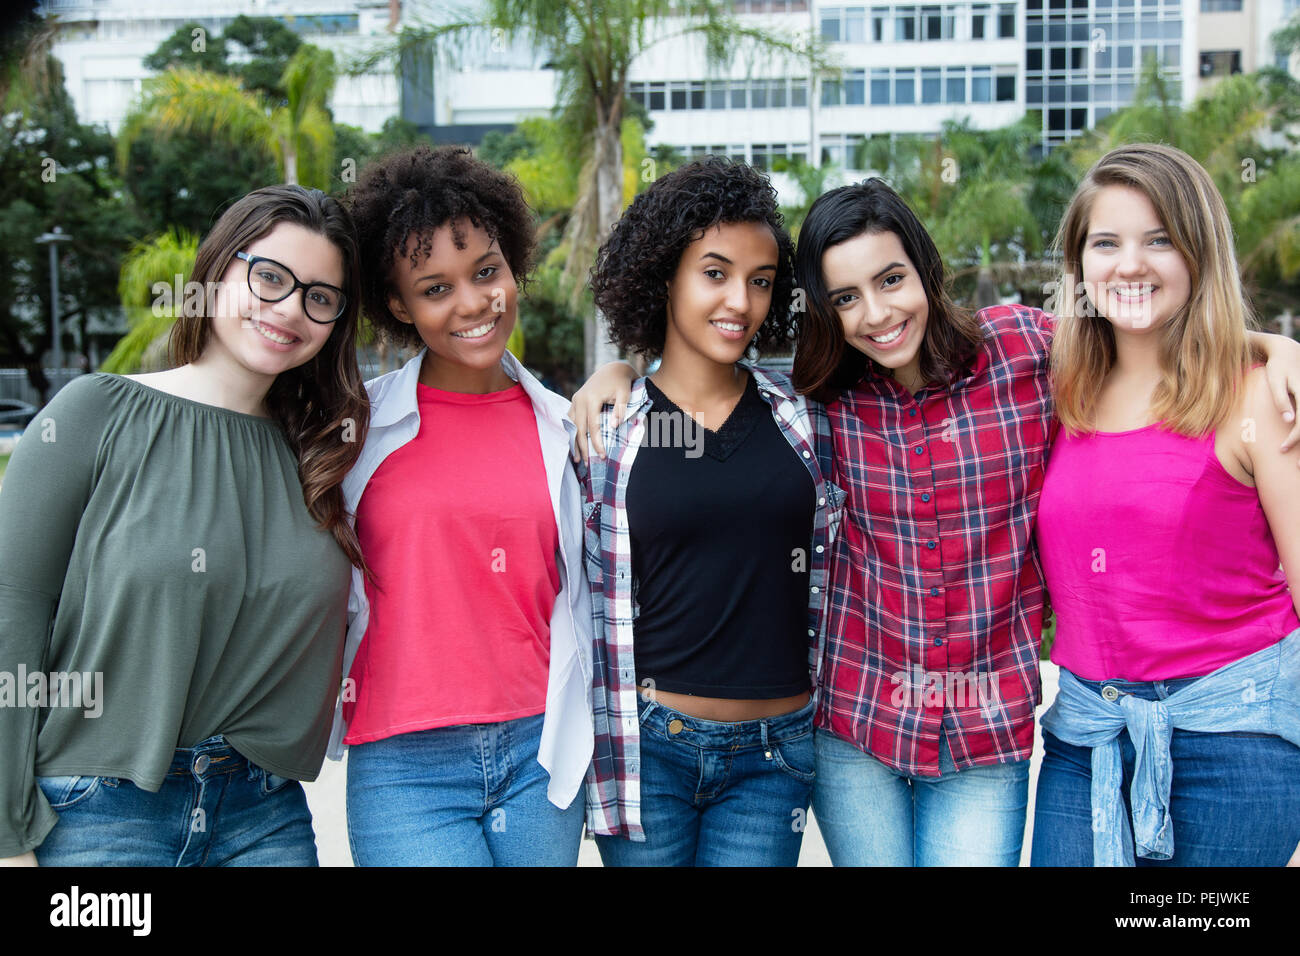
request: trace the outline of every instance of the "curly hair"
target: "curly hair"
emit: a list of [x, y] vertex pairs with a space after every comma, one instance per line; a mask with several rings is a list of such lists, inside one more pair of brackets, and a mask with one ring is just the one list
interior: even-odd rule
[[608, 320], [611, 341], [625, 350], [654, 356], [663, 353], [667, 323], [668, 282], [674, 277], [684, 250], [711, 228], [720, 224], [765, 223], [771, 229], [779, 250], [770, 309], [752, 343], [761, 352], [789, 346], [797, 326], [790, 308], [793, 283], [793, 247], [777, 204], [776, 193], [767, 178], [750, 166], [715, 157], [709, 157], [686, 165], [658, 179], [632, 202], [599, 250], [590, 281], [595, 303]]
[[344, 199], [356, 225], [362, 257], [361, 308], [375, 329], [398, 347], [418, 347], [423, 344], [414, 326], [397, 320], [387, 305], [393, 291], [392, 272], [398, 256], [408, 256], [414, 268], [432, 252], [433, 233], [444, 224], [452, 226], [452, 239], [458, 249], [465, 249], [465, 237], [456, 224], [465, 219], [497, 241], [521, 292], [526, 286], [536, 244], [534, 218], [516, 179], [473, 157], [468, 148], [419, 146], [387, 155], [368, 165]]

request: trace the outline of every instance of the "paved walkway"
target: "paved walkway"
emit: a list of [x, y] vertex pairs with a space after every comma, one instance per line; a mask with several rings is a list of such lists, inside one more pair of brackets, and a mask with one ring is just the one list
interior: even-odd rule
[[[305, 786], [315, 821], [320, 861], [323, 866], [352, 866], [346, 833], [345, 810], [345, 760], [340, 762], [327, 760], [318, 781]], [[810, 813], [799, 862], [799, 866], [830, 866], [830, 858], [816, 825], [815, 817]], [[1021, 865], [1028, 865], [1037, 771], [1042, 757], [1041, 731], [1036, 726], [1035, 745], [1030, 774], [1029, 803]], [[1044, 700], [1038, 711], [1039, 716], [1053, 700], [1057, 690], [1058, 667], [1050, 662], [1043, 662], [1041, 668]], [[601, 862], [593, 840], [585, 840], [580, 851], [579, 866], [600, 866]]]

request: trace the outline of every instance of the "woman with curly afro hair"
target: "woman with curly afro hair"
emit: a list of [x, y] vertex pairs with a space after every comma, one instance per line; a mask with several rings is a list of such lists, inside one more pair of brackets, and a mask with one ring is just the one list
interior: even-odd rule
[[547, 391], [506, 348], [535, 245], [534, 219], [516, 182], [461, 149], [420, 147], [388, 156], [369, 166], [346, 198], [361, 237], [363, 307], [374, 327], [396, 345], [420, 349], [403, 368], [366, 383], [372, 404], [371, 425], [360, 459], [343, 487], [371, 576], [353, 575], [343, 691], [330, 755], [349, 745], [347, 797], [350, 845], [357, 865], [576, 865], [584, 819], [578, 796], [594, 745], [590, 710], [591, 616], [582, 558], [580, 490], [568, 457], [572, 425], [565, 420], [566, 399]]
[[792, 247], [768, 180], [750, 167], [709, 158], [663, 176], [633, 202], [600, 250], [590, 285], [618, 346], [662, 360], [655, 374], [634, 381], [623, 422], [606, 410], [600, 424], [606, 458], [592, 458], [584, 477], [587, 500], [587, 557], [596, 625], [594, 696], [597, 748], [588, 785], [588, 823], [606, 865], [795, 865], [813, 781], [812, 703], [821, 601], [836, 499], [817, 451], [825, 415], [796, 394], [787, 376], [743, 363], [747, 349], [785, 346], [791, 340]]

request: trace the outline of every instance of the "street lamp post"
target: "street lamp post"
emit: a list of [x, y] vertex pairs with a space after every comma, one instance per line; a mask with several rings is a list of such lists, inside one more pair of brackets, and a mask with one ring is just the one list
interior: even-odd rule
[[58, 304], [59, 291], [58, 282], [58, 256], [57, 243], [70, 241], [72, 237], [63, 233], [60, 227], [55, 226], [52, 232], [44, 233], [35, 240], [37, 244], [47, 245], [49, 249], [51, 293], [52, 353], [52, 363], [54, 368], [61, 369], [63, 365]]

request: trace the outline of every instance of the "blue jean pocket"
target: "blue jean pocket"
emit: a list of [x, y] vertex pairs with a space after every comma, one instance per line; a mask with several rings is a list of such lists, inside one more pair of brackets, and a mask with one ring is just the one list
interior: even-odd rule
[[114, 787], [119, 782], [113, 778], [85, 775], [62, 776], [36, 777], [36, 782], [52, 809], [56, 811], [64, 811], [90, 798], [105, 783]]
[[279, 791], [292, 782], [292, 778], [285, 777], [277, 775], [263, 768], [257, 767], [259, 793], [263, 796], [269, 796]]
[[811, 784], [815, 781], [816, 758], [814, 736], [811, 731], [770, 745], [772, 759], [779, 769], [803, 783]]

